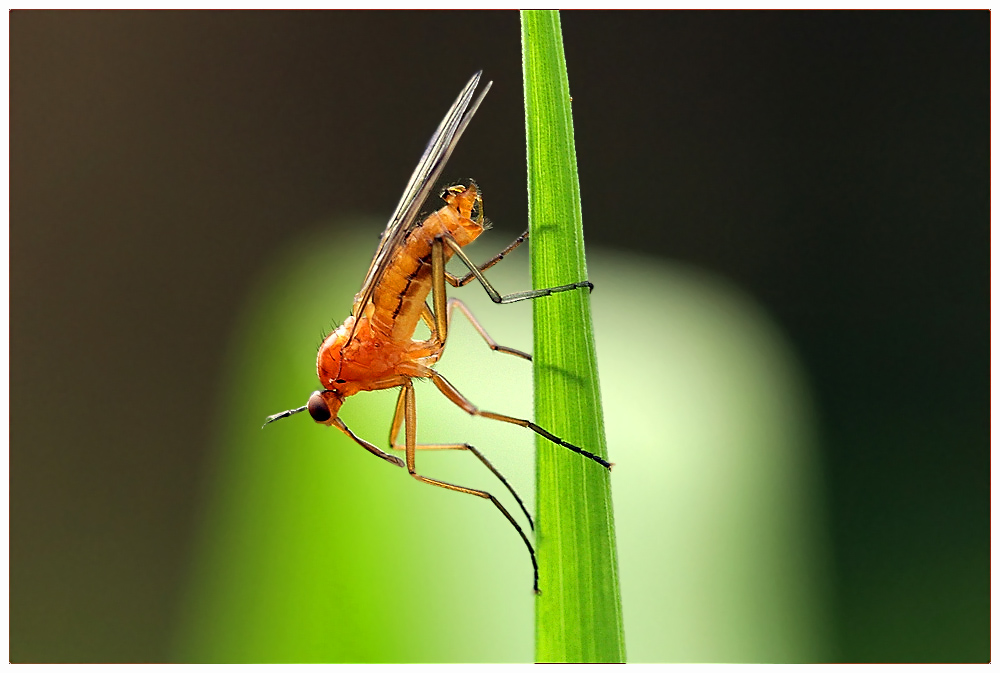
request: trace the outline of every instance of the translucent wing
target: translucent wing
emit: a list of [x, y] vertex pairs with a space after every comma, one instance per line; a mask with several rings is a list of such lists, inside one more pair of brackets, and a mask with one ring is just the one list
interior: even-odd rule
[[[488, 82], [474, 102], [470, 103], [480, 80], [481, 70], [471, 78], [442, 120], [427, 146], [382, 236], [360, 291], [355, 297], [352, 313], [356, 319], [360, 318], [397, 249], [409, 231], [417, 225], [416, 217], [450, 157], [454, 148], [493, 82]], [[353, 338], [354, 326], [346, 344]]]

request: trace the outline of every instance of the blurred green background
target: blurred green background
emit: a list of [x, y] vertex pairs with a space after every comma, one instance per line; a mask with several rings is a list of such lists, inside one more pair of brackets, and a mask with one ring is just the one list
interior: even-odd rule
[[[444, 174], [446, 179], [477, 177], [495, 227], [470, 252], [484, 260], [525, 227], [526, 207], [518, 27], [515, 13], [180, 13], [13, 12], [10, 16], [11, 212], [10, 657], [11, 661], [527, 661], [533, 656], [530, 566], [516, 534], [487, 504], [417, 483], [336, 433], [299, 416], [259, 430], [264, 415], [302, 404], [316, 385], [312, 363], [322, 332], [345, 317], [381, 230], [434, 126], [467, 77], [480, 67], [495, 84]], [[693, 13], [563, 13], [610, 453], [629, 661], [987, 661], [989, 652], [989, 13]], [[474, 442], [533, 501], [532, 439], [519, 430], [465, 417], [426, 385], [417, 389], [422, 440]], [[491, 352], [462, 324], [439, 368], [483, 408], [530, 416], [530, 372], [526, 363]], [[461, 292], [501, 344], [530, 348], [530, 307], [494, 307], [472, 286]], [[358, 434], [384, 445], [394, 397], [385, 392], [351, 399], [342, 415]], [[501, 492], [470, 455], [420, 455], [425, 473]], [[506, 291], [528, 287], [522, 252], [494, 270]]]

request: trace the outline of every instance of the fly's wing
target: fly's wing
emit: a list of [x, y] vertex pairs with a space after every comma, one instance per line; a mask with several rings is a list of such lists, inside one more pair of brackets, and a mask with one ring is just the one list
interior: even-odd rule
[[[426, 148], [383, 234], [361, 289], [355, 297], [352, 313], [357, 321], [372, 298], [374, 290], [391, 262], [394, 254], [408, 232], [418, 225], [416, 217], [450, 157], [454, 148], [493, 82], [488, 82], [474, 102], [470, 103], [480, 80], [480, 70], [468, 82], [444, 117]], [[355, 327], [353, 327], [346, 345], [353, 337]]]

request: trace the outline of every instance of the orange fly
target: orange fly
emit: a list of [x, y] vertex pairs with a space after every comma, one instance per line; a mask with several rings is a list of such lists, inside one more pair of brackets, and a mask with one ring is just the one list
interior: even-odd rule
[[[533, 548], [524, 531], [503, 505], [488, 492], [445, 482], [417, 474], [415, 462], [417, 449], [466, 450], [474, 454], [510, 491], [533, 527], [533, 523], [520, 497], [483, 454], [470, 444], [418, 444], [416, 440], [416, 408], [412, 379], [429, 378], [446, 397], [469, 414], [526, 427], [553, 442], [610, 469], [608, 461], [567, 442], [527, 420], [480, 410], [432, 367], [443, 354], [453, 309], [459, 308], [492, 349], [529, 360], [531, 355], [496, 344], [459, 299], [447, 299], [445, 283], [457, 288], [477, 279], [495, 303], [503, 304], [581, 288], [594, 288], [589, 281], [501, 295], [482, 274], [528, 238], [527, 232], [487, 262], [477, 267], [461, 248], [475, 240], [485, 229], [481, 197], [474, 181], [447, 187], [440, 195], [447, 205], [418, 222], [417, 215], [461, 136], [492, 83], [487, 83], [477, 98], [472, 100], [482, 72], [468, 82], [432, 137], [382, 237], [360, 292], [356, 295], [351, 315], [323, 341], [317, 356], [318, 376], [323, 389], [313, 393], [305, 406], [267, 417], [265, 424], [307, 410], [315, 422], [336, 427], [372, 454], [406, 469], [418, 481], [490, 500], [516, 529], [529, 551], [534, 570], [534, 590], [538, 592], [538, 568]], [[345, 398], [359, 392], [395, 388], [401, 388], [391, 425], [389, 443], [392, 450], [405, 450], [406, 462], [354, 434], [338, 415]], [[463, 278], [452, 275], [444, 266], [453, 255], [470, 270]], [[420, 320], [431, 330], [429, 339], [413, 339]], [[404, 428], [404, 444], [397, 443], [400, 429]]]

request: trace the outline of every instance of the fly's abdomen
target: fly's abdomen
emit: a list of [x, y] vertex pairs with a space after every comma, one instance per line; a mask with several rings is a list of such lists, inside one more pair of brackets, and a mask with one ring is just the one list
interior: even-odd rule
[[415, 331], [423, 306], [431, 289], [431, 266], [430, 259], [433, 236], [428, 236], [424, 224], [412, 231], [405, 244], [396, 254], [392, 264], [385, 272], [373, 296], [374, 312], [371, 322], [375, 330], [394, 339], [410, 339]]
[[[482, 225], [468, 218], [477, 193], [473, 185], [460, 192], [446, 194], [445, 199], [448, 204], [429, 216], [409, 233], [404, 243], [396, 253], [391, 264], [386, 270], [373, 296], [375, 312], [371, 323], [376, 330], [395, 339], [411, 339], [430, 291], [432, 282], [431, 252], [435, 238], [448, 235], [463, 246], [475, 239], [483, 229]], [[443, 249], [445, 260], [452, 258], [453, 250], [446, 245]]]

